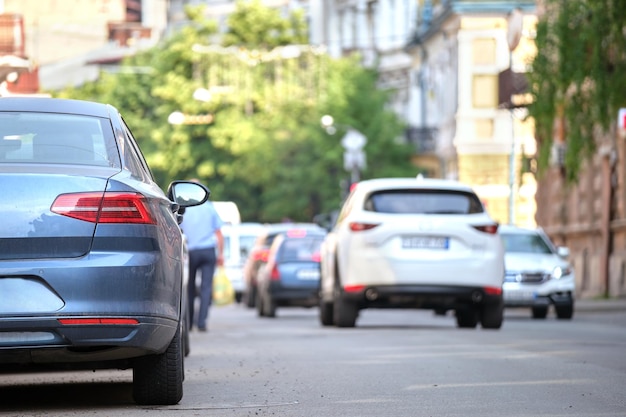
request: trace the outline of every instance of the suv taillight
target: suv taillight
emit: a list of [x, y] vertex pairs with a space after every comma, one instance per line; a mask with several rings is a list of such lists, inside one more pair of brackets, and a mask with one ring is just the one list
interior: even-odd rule
[[94, 223], [121, 223], [144, 224], [156, 224], [155, 220], [148, 208], [146, 198], [142, 195], [138, 193], [120, 192], [106, 192], [104, 193], [94, 192], [63, 194], [57, 197], [51, 207], [51, 211], [58, 214], [77, 219]]
[[497, 223], [493, 223], [495, 224], [481, 225], [472, 225], [475, 229], [485, 233], [492, 234], [496, 234], [498, 230], [499, 224]]
[[349, 225], [350, 230], [356, 232], [369, 230], [379, 226], [379, 223], [368, 223], [354, 222], [350, 222]]

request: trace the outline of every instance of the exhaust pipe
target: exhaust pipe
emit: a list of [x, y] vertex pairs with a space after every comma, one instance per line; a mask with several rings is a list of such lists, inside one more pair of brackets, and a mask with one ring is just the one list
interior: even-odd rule
[[366, 290], [365, 295], [366, 299], [370, 301], [376, 301], [374, 300], [378, 299], [378, 292], [374, 289], [370, 288]]
[[482, 292], [478, 291], [475, 291], [471, 293], [471, 298], [474, 303], [479, 303], [482, 301], [483, 297], [483, 296]]

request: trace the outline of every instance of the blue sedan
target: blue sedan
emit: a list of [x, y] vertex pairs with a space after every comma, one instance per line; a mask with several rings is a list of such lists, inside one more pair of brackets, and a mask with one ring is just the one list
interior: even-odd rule
[[115, 108], [101, 103], [37, 97], [0, 98], [0, 211], [4, 220], [0, 224], [0, 371], [13, 372], [48, 369], [133, 369], [133, 397], [138, 404], [177, 404], [182, 397], [187, 321], [183, 287], [187, 278], [186, 249], [181, 229], [179, 208], [201, 204], [209, 197], [209, 191], [197, 183], [174, 181], [166, 194], [156, 183], [131, 131]]
[[322, 228], [320, 231], [294, 227], [277, 235], [270, 247], [267, 262], [259, 270], [257, 278], [257, 299], [256, 304], [258, 315], [262, 317], [275, 317], [277, 307], [315, 307], [319, 305], [320, 262], [320, 248], [326, 233]]

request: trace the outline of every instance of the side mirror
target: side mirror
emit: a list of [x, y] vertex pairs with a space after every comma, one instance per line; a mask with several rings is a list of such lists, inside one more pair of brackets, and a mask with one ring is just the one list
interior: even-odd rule
[[200, 183], [189, 181], [174, 181], [169, 185], [167, 193], [169, 199], [179, 205], [181, 208], [195, 206], [202, 204], [207, 201], [210, 195], [210, 190]]
[[564, 258], [568, 258], [570, 254], [570, 251], [568, 247], [560, 246], [558, 247], [557, 248], [557, 253], [560, 257]]

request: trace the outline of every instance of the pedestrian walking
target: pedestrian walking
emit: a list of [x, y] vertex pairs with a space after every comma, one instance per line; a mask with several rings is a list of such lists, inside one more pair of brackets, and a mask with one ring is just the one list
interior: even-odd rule
[[[223, 244], [224, 240], [221, 230], [223, 223], [212, 202], [208, 200], [201, 205], [186, 208], [181, 225], [182, 230], [186, 237], [189, 254], [189, 269], [188, 296], [190, 319], [191, 325], [195, 324], [199, 331], [207, 331], [209, 312], [212, 302], [213, 279], [216, 266], [223, 266]], [[199, 309], [197, 317], [194, 316], [196, 293], [196, 277], [199, 270], [201, 278], [199, 299], [200, 297]]]

